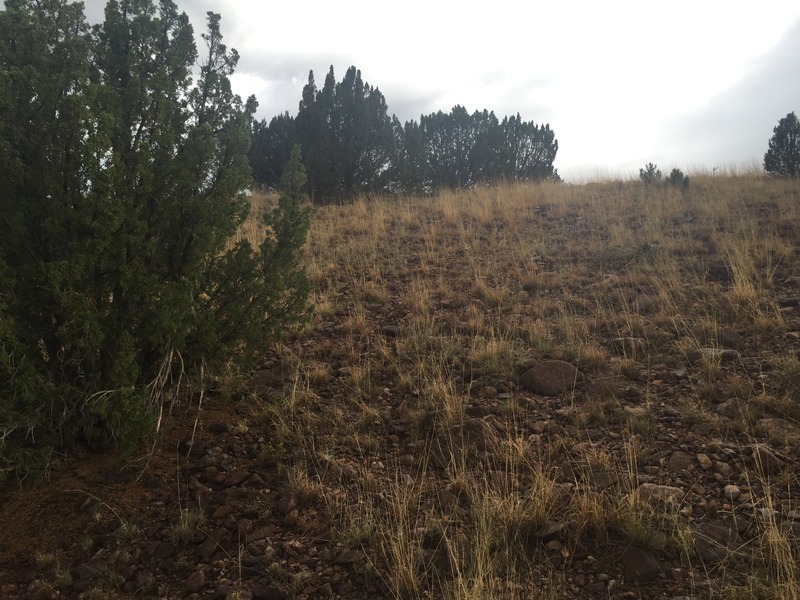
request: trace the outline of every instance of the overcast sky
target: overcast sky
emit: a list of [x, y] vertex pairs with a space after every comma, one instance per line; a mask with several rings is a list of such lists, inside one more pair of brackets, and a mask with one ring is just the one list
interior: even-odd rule
[[[596, 175], [635, 176], [646, 162], [656, 162], [664, 172], [674, 167], [691, 170], [760, 164], [774, 125], [791, 110], [800, 113], [800, 2], [794, 0], [731, 1], [727, 0], [620, 0], [486, 1], [481, 4], [440, 0], [406, 0], [402, 4], [369, 0], [318, 0], [267, 2], [260, 0], [176, 0], [199, 34], [204, 28], [206, 11], [220, 12], [225, 43], [239, 51], [241, 59], [233, 84], [242, 97], [254, 93], [260, 102], [258, 117], [269, 119], [283, 110], [295, 114], [310, 69], [321, 87], [330, 64], [340, 81], [350, 64], [359, 67], [365, 80], [383, 92], [390, 111], [404, 121], [461, 104], [470, 111], [491, 109], [500, 117], [519, 113], [524, 119], [552, 125], [560, 145], [556, 166], [565, 179], [580, 179]], [[85, 0], [88, 19], [100, 21], [105, 0]]]

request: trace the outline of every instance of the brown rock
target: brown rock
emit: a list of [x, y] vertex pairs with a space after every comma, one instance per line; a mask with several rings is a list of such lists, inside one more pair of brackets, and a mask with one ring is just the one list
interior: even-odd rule
[[712, 468], [713, 462], [707, 454], [702, 453], [698, 453], [696, 456], [697, 461], [702, 470], [708, 470]]
[[277, 388], [281, 388], [292, 376], [289, 370], [282, 365], [278, 365], [267, 369], [260, 370], [255, 373], [248, 386], [253, 393], [257, 395], [261, 395], [266, 394]]
[[548, 396], [554, 396], [572, 390], [577, 382], [581, 380], [580, 372], [571, 364], [564, 361], [554, 360], [549, 360], [540, 363], [524, 373], [520, 378], [520, 385], [525, 389], [532, 392]]
[[719, 522], [710, 521], [708, 522], [703, 522], [694, 527], [693, 534], [696, 549], [699, 556], [705, 563], [712, 564], [718, 563], [725, 559], [729, 554], [730, 550], [738, 546], [739, 540], [737, 532], [729, 526]]
[[212, 514], [212, 519], [217, 520], [222, 519], [232, 513], [234, 509], [229, 505], [225, 504], [218, 507]]
[[672, 452], [666, 464], [666, 469], [677, 472], [685, 472], [690, 471], [694, 467], [695, 459], [691, 454], [678, 450]]
[[626, 583], [637, 584], [645, 584], [653, 582], [661, 575], [662, 571], [661, 567], [652, 555], [648, 552], [640, 548], [630, 546], [623, 554], [621, 558]]
[[640, 497], [645, 501], [654, 505], [662, 503], [667, 504], [677, 504], [684, 497], [685, 493], [681, 488], [665, 485], [661, 485], [650, 483], [642, 483], [637, 490]]
[[205, 573], [201, 570], [194, 571], [187, 579], [186, 585], [187, 590], [191, 593], [196, 593], [200, 591], [205, 584]]

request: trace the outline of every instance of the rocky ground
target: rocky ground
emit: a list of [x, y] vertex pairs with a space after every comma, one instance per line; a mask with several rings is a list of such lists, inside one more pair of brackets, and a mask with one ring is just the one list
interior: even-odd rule
[[[800, 241], [789, 190], [783, 203], [757, 223], [776, 240], [768, 252], [775, 262], [767, 280], [751, 276], [752, 296], [742, 289], [741, 262], [721, 236], [708, 240], [723, 205], [701, 210], [678, 195], [652, 219], [681, 219], [668, 239], [645, 235], [650, 217], [642, 217], [635, 243], [613, 241], [614, 220], [582, 197], [515, 197], [512, 216], [498, 208], [496, 197], [463, 200], [474, 212], [454, 218], [445, 202], [408, 209], [386, 206], [318, 211], [308, 259], [318, 312], [306, 328], [267, 356], [248, 385], [233, 389], [218, 382], [204, 396], [178, 403], [154, 451], [138, 460], [70, 453], [52, 461], [46, 479], [5, 488], [0, 516], [0, 594], [4, 598], [584, 598], [797, 598], [800, 525], [797, 466], [800, 459], [800, 370], [796, 370], [800, 341]], [[706, 252], [688, 260], [680, 254], [688, 240]], [[630, 216], [625, 197], [617, 214]], [[752, 273], [761, 273], [756, 249]]]

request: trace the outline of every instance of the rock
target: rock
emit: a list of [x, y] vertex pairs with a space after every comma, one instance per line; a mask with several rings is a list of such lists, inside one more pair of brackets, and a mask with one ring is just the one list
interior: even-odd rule
[[722, 329], [718, 335], [718, 342], [723, 348], [736, 349], [740, 348], [744, 342], [744, 337], [732, 329]]
[[707, 454], [701, 453], [696, 454], [696, 459], [701, 469], [708, 470], [712, 468], [713, 462]]
[[658, 299], [648, 295], [642, 294], [635, 299], [633, 305], [635, 311], [641, 314], [647, 314], [652, 312], [658, 308]]
[[666, 469], [677, 472], [687, 472], [693, 469], [695, 461], [694, 455], [678, 450], [672, 452], [666, 464]]
[[626, 549], [621, 558], [626, 583], [635, 584], [644, 584], [651, 583], [657, 579], [661, 575], [662, 571], [661, 567], [652, 555], [644, 549], [631, 546]]
[[627, 417], [636, 418], [646, 418], [650, 413], [649, 407], [644, 406], [634, 406], [632, 407], [625, 407], [624, 412]]
[[779, 473], [784, 466], [784, 461], [777, 457], [768, 447], [759, 444], [754, 448], [753, 457], [756, 467], [763, 475], [773, 475]]
[[223, 504], [216, 509], [212, 514], [211, 518], [215, 520], [223, 519], [234, 511], [233, 507], [227, 504]]
[[638, 365], [627, 363], [622, 367], [621, 371], [624, 377], [632, 381], [641, 381], [641, 369]]
[[715, 521], [701, 522], [693, 528], [693, 536], [697, 553], [706, 564], [716, 564], [727, 558], [730, 551], [739, 546], [739, 537], [736, 530], [723, 523]]
[[293, 511], [297, 506], [297, 498], [292, 494], [282, 496], [278, 503], [278, 510], [284, 515], [289, 513]]
[[618, 475], [614, 473], [605, 471], [600, 471], [596, 472], [592, 472], [588, 478], [592, 486], [601, 490], [609, 488], [614, 486], [618, 483], [619, 479]]
[[720, 461], [713, 461], [713, 468], [714, 472], [719, 474], [725, 477], [729, 477], [732, 473], [733, 469], [730, 464]]
[[267, 485], [262, 478], [256, 473], [250, 476], [244, 483], [244, 488], [257, 489], [263, 488]]
[[566, 526], [565, 523], [561, 522], [547, 521], [538, 533], [538, 537], [545, 543], [558, 539], [565, 530]]
[[554, 396], [574, 389], [576, 383], [581, 380], [580, 372], [571, 364], [564, 361], [554, 360], [548, 360], [537, 364], [531, 369], [522, 374], [520, 378], [520, 384], [523, 389], [536, 393], [548, 396]]
[[161, 542], [156, 546], [155, 551], [153, 555], [155, 559], [162, 560], [172, 556], [176, 550], [175, 546], [170, 542]]
[[785, 308], [796, 307], [800, 305], [800, 299], [794, 296], [783, 295], [778, 297], [777, 301], [780, 308]]
[[248, 385], [250, 391], [258, 396], [268, 394], [275, 389], [282, 388], [286, 382], [293, 377], [289, 369], [280, 364], [273, 367], [256, 371]]
[[525, 423], [529, 430], [535, 434], [539, 434], [540, 435], [544, 433], [548, 430], [550, 425], [548, 421], [536, 421], [530, 420]]
[[706, 268], [706, 271], [708, 279], [722, 283], [730, 283], [732, 280], [732, 270], [728, 264], [723, 260], [717, 260], [709, 263]]
[[388, 325], [383, 327], [381, 331], [385, 337], [390, 338], [394, 338], [398, 336], [400, 331], [399, 327], [392, 325]]
[[705, 348], [698, 348], [690, 352], [687, 357], [690, 363], [696, 364], [705, 359], [712, 360], [717, 360], [722, 363], [730, 363], [739, 359], [740, 355], [736, 350], [704, 347]]
[[196, 593], [200, 591], [203, 587], [205, 583], [205, 573], [201, 570], [194, 571], [187, 579], [186, 584], [187, 590], [191, 593]]
[[653, 505], [662, 504], [676, 504], [680, 502], [686, 493], [680, 488], [672, 486], [649, 483], [643, 483], [637, 489], [639, 496], [645, 501]]
[[741, 491], [739, 487], [732, 484], [730, 484], [725, 486], [723, 490], [723, 494], [725, 498], [731, 501], [735, 501], [741, 495]]
[[484, 386], [478, 390], [477, 394], [478, 398], [485, 399], [497, 398], [498, 393], [495, 387], [489, 386]]
[[731, 419], [748, 418], [749, 416], [749, 412], [755, 407], [750, 407], [748, 401], [742, 398], [735, 398], [735, 397], [727, 400], [718, 406], [716, 410], [720, 414]]

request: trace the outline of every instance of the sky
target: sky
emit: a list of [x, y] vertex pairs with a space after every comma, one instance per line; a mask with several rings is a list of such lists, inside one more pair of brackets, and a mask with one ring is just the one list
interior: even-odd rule
[[[175, 0], [200, 34], [205, 28], [205, 15], [210, 9], [221, 14], [224, 42], [242, 55], [232, 86], [242, 97], [255, 94], [259, 102], [258, 118], [268, 119], [286, 110], [294, 116], [310, 69], [320, 87], [331, 64], [339, 81], [352, 64], [361, 70], [363, 79], [383, 92], [390, 112], [403, 122], [460, 104], [470, 111], [492, 109], [499, 118], [519, 113], [525, 120], [551, 124], [560, 146], [555, 165], [565, 180], [638, 176], [638, 169], [652, 161], [666, 173], [676, 166], [686, 172], [760, 166], [775, 125], [792, 110], [800, 114], [800, 1], [676, 0], [575, 0], [541, 1], [495, 0], [478, 4], [445, 0], [405, 0], [401, 3], [369, 0], [317, 0], [270, 2], [259, 0]], [[105, 0], [85, 0], [87, 19], [101, 21]]]

